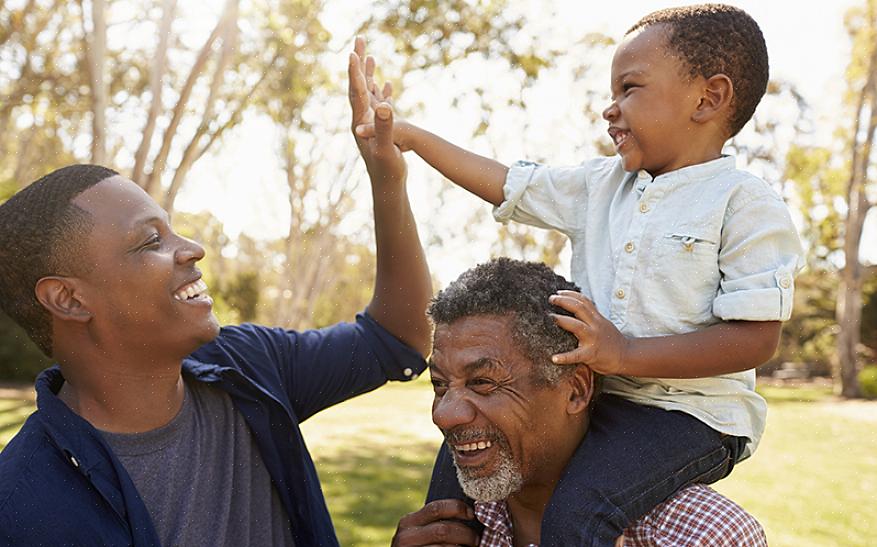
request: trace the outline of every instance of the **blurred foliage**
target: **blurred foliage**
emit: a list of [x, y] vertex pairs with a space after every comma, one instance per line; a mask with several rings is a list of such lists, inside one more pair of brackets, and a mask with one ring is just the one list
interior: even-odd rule
[[21, 381], [32, 382], [38, 373], [49, 365], [51, 361], [45, 356], [30, 339], [25, 332], [4, 313], [0, 309], [0, 381]]
[[858, 378], [864, 396], [871, 398], [877, 398], [877, 364], [874, 365], [866, 366], [860, 371]]

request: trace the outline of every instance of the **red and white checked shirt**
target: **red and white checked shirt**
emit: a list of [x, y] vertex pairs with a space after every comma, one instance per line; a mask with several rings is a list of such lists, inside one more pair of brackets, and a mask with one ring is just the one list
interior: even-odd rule
[[[624, 530], [624, 547], [767, 547], [766, 535], [758, 521], [737, 504], [705, 485], [695, 484], [682, 490]], [[483, 547], [514, 547], [512, 521], [505, 501], [475, 503], [476, 518], [485, 526], [479, 545]], [[532, 544], [527, 547], [539, 547]]]

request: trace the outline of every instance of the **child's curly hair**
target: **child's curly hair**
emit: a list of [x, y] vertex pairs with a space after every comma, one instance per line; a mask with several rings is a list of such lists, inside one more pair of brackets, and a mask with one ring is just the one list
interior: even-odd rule
[[769, 76], [768, 55], [762, 32], [756, 22], [745, 12], [738, 8], [721, 4], [701, 4], [660, 10], [645, 16], [630, 28], [626, 34], [660, 23], [668, 28], [667, 41], [669, 47], [687, 66], [692, 77], [700, 76], [707, 78], [717, 74], [726, 74], [735, 86], [731, 114], [728, 120], [729, 137], [735, 136], [752, 116], [766, 90]]

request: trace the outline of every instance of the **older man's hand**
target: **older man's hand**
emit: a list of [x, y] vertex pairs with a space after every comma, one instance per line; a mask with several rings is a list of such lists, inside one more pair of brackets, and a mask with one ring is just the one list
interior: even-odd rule
[[461, 521], [474, 519], [474, 514], [470, 506], [460, 500], [452, 499], [433, 500], [421, 509], [407, 515], [400, 520], [397, 530], [392, 542], [392, 547], [414, 547], [432, 545], [455, 545], [476, 547], [480, 541], [477, 533]]

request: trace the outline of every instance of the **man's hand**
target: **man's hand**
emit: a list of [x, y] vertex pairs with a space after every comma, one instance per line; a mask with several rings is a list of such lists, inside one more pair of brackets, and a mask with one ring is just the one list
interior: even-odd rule
[[[364, 52], [365, 42], [357, 37], [354, 52], [350, 54], [348, 70], [349, 84], [349, 98], [352, 109], [352, 127], [357, 145], [364, 160], [373, 183], [403, 183], [407, 175], [407, 167], [400, 150], [393, 142], [393, 112], [391, 104], [383, 99], [383, 95], [374, 93], [369, 89], [373, 87], [374, 60], [369, 57], [365, 62], [361, 57]], [[356, 133], [356, 127], [366, 124], [373, 128], [373, 138], [363, 138]], [[387, 85], [386, 90], [391, 91]]]
[[391, 545], [395, 547], [412, 547], [432, 545], [455, 545], [477, 547], [479, 538], [475, 531], [458, 520], [450, 519], [471, 520], [475, 518], [471, 508], [461, 500], [451, 499], [444, 499], [430, 502], [421, 509], [402, 518], [399, 523]]
[[[355, 40], [354, 52], [358, 60], [358, 85], [365, 84], [366, 95], [356, 98], [360, 103], [372, 110], [372, 115], [367, 114], [358, 122], [354, 119], [353, 131], [356, 137], [363, 139], [372, 139], [377, 136], [373, 113], [381, 103], [386, 103], [392, 105], [392, 98], [393, 90], [391, 84], [387, 82], [380, 88], [374, 78], [376, 63], [372, 56], [365, 56], [365, 40], [358, 36]], [[409, 141], [415, 128], [403, 120], [396, 120], [391, 133], [393, 142], [403, 152], [413, 149]], [[351, 95], [351, 103], [354, 99]]]
[[615, 326], [598, 312], [593, 302], [577, 292], [564, 290], [549, 298], [549, 302], [574, 314], [574, 317], [555, 314], [553, 316], [560, 327], [575, 335], [578, 340], [578, 347], [570, 352], [554, 355], [551, 360], [558, 364], [585, 364], [594, 371], [604, 375], [621, 373], [628, 347], [628, 341]]

